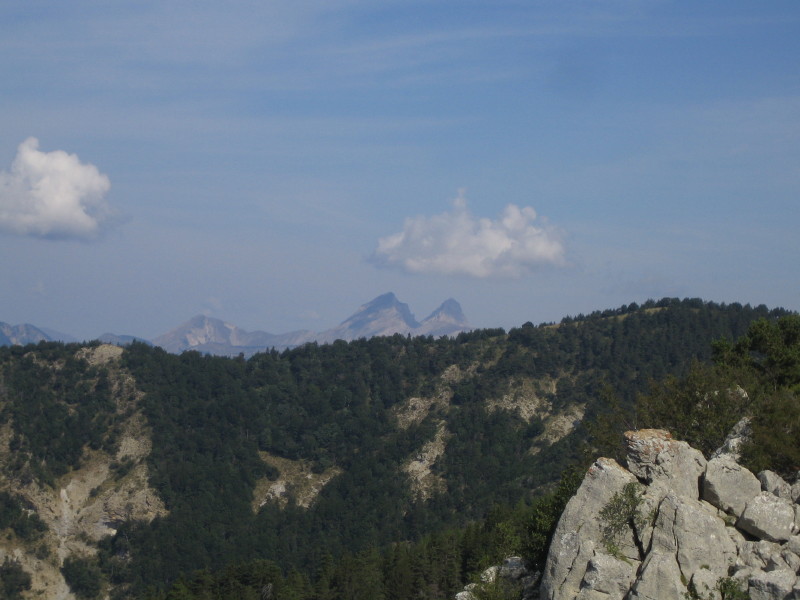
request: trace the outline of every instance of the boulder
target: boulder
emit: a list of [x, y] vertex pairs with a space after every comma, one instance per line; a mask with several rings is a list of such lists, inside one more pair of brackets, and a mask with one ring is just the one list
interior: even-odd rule
[[681, 572], [674, 554], [657, 551], [650, 552], [642, 565], [641, 572], [627, 598], [631, 600], [683, 600], [687, 591], [681, 580]]
[[[741, 447], [751, 436], [751, 417], [743, 417], [733, 428], [726, 438], [721, 447], [714, 452], [711, 457], [712, 459], [724, 455], [728, 455], [738, 462], [741, 457]], [[737, 392], [741, 395], [748, 396], [742, 388], [738, 388]]]
[[749, 592], [751, 600], [782, 600], [790, 598], [797, 578], [794, 572], [787, 570], [774, 570], [774, 571], [754, 573], [748, 580]]
[[701, 568], [694, 573], [691, 579], [691, 585], [698, 595], [705, 600], [721, 600], [721, 596], [716, 589], [719, 578], [718, 574], [714, 573], [707, 569]]
[[500, 568], [499, 566], [493, 565], [484, 570], [481, 574], [480, 577], [481, 582], [486, 583], [493, 583], [496, 581]]
[[762, 485], [762, 490], [767, 491], [776, 496], [793, 502], [791, 486], [776, 473], [769, 470], [765, 470], [758, 474], [758, 479]]
[[795, 535], [790, 538], [786, 544], [785, 548], [797, 555], [800, 556], [800, 535]]
[[510, 557], [507, 557], [499, 568], [498, 576], [502, 578], [513, 580], [518, 580], [531, 574], [522, 558], [517, 556]]
[[623, 600], [630, 589], [630, 583], [633, 579], [632, 567], [630, 563], [606, 554], [596, 553], [589, 562], [578, 594], [575, 599], [584, 600], [591, 600], [595, 598], [602, 598], [606, 600]]
[[747, 567], [756, 570], [767, 570], [769, 565], [775, 564], [775, 558], [780, 556], [781, 550], [781, 546], [773, 542], [762, 540], [758, 541], [748, 541], [744, 543], [739, 553], [737, 561], [737, 565]]
[[669, 487], [676, 493], [694, 498], [699, 498], [699, 478], [705, 472], [706, 460], [701, 453], [684, 442], [673, 440], [670, 433], [662, 430], [645, 429], [625, 432], [624, 437], [627, 456], [628, 470], [646, 483], [659, 482]]
[[735, 563], [737, 553], [735, 545], [727, 533], [724, 521], [706, 511], [697, 500], [669, 493], [664, 499], [659, 507], [650, 548], [651, 552], [671, 553], [676, 557], [677, 563], [684, 580], [688, 581], [701, 569], [708, 570], [719, 578], [727, 575], [729, 567]]
[[768, 492], [761, 492], [747, 503], [746, 508], [737, 522], [736, 527], [760, 539], [776, 542], [787, 541], [796, 533], [794, 506], [788, 501], [777, 497]]
[[736, 463], [732, 456], [727, 453], [708, 461], [703, 482], [703, 499], [718, 508], [738, 517], [742, 514], [748, 501], [749, 501], [761, 492], [762, 486], [758, 479], [748, 470]]

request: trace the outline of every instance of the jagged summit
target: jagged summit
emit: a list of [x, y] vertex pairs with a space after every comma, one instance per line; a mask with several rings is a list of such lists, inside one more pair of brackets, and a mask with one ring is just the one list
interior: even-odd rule
[[338, 326], [322, 333], [317, 337], [317, 341], [324, 342], [331, 342], [337, 339], [350, 340], [375, 336], [412, 333], [420, 326], [411, 312], [407, 304], [400, 302], [394, 293], [390, 292], [379, 296], [362, 306], [352, 315]]
[[436, 310], [423, 320], [417, 332], [419, 334], [439, 336], [446, 335], [452, 335], [459, 332], [471, 329], [460, 305], [456, 300], [450, 298], [441, 304]]
[[284, 334], [274, 334], [261, 331], [248, 332], [224, 321], [200, 314], [152, 341], [168, 351], [176, 353], [191, 349], [218, 355], [236, 355], [240, 353], [247, 355], [270, 348], [282, 349], [294, 347], [309, 342], [330, 343], [337, 340], [353, 341], [357, 339], [398, 334], [407, 335], [431, 335], [436, 336], [453, 335], [471, 328], [458, 302], [452, 298], [445, 301], [430, 315], [420, 323], [416, 319], [406, 303], [401, 302], [393, 292], [387, 292], [362, 305], [351, 315], [337, 326], [321, 332], [297, 331]]

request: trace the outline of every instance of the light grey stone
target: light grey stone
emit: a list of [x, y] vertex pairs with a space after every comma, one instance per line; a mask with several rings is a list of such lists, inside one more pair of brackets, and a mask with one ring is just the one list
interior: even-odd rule
[[[601, 458], [592, 465], [575, 495], [567, 504], [554, 533], [542, 578], [541, 597], [549, 600], [573, 598], [578, 594], [583, 577], [597, 547], [601, 546], [602, 526], [598, 515], [614, 494], [620, 492], [627, 483], [636, 482], [636, 478], [612, 459]], [[621, 546], [634, 546], [632, 532]]]
[[763, 491], [768, 491], [774, 495], [789, 501], [793, 501], [792, 497], [791, 486], [776, 473], [766, 469], [758, 474], [758, 478], [761, 484]]
[[800, 503], [800, 480], [797, 480], [792, 486], [790, 491], [792, 500], [796, 503]]
[[746, 508], [737, 522], [738, 528], [757, 537], [757, 538], [775, 542], [786, 541], [795, 533], [795, 513], [793, 505], [788, 501], [777, 497], [768, 492], [761, 492], [747, 503]]
[[755, 573], [748, 580], [749, 589], [748, 590], [751, 600], [786, 600], [792, 592], [796, 580], [796, 576], [794, 572], [786, 570], [775, 570], [775, 571]]
[[734, 544], [736, 548], [737, 554], [741, 553], [744, 546], [747, 542], [743, 534], [736, 529], [737, 528], [730, 526], [726, 526], [726, 532]]
[[603, 553], [596, 553], [589, 562], [577, 598], [583, 600], [589, 600], [599, 594], [607, 600], [623, 600], [628, 592], [635, 578], [636, 572], [633, 564]]
[[786, 543], [785, 548], [790, 551], [799, 556], [800, 556], [800, 535], [795, 535], [790, 538]]
[[773, 557], [780, 556], [781, 550], [781, 546], [776, 543], [762, 540], [760, 541], [749, 541], [745, 542], [738, 555], [738, 563], [755, 570], [767, 570], [767, 566], [773, 561]]
[[465, 591], [458, 592], [455, 596], [455, 600], [479, 600], [471, 591], [463, 590]]
[[499, 577], [512, 580], [517, 580], [529, 575], [531, 575], [523, 559], [518, 556], [506, 557], [499, 569]]
[[681, 582], [681, 572], [674, 554], [657, 551], [652, 551], [643, 562], [641, 572], [628, 597], [631, 600], [683, 600], [687, 589]]
[[482, 572], [480, 576], [481, 581], [485, 583], [494, 583], [497, 577], [500, 567], [495, 565], [489, 567]]
[[[741, 447], [751, 436], [751, 417], [743, 417], [733, 428], [724, 441], [722, 446], [713, 453], [711, 459], [724, 455], [730, 455], [735, 461], [739, 461], [741, 454]], [[736, 392], [746, 398], [748, 393], [739, 386]]]
[[[575, 497], [570, 500], [557, 526], [542, 579], [540, 598], [545, 600], [685, 600], [688, 583], [706, 600], [721, 600], [716, 585], [721, 578], [731, 575], [749, 590], [752, 600], [800, 600], [800, 506], [787, 499], [786, 487], [770, 473], [761, 473], [761, 481], [734, 461], [730, 453], [722, 453], [706, 463], [696, 451], [659, 430], [626, 432], [629, 472], [611, 459], [600, 459], [591, 467]], [[620, 492], [627, 483], [645, 480], [638, 517], [619, 543], [620, 555], [611, 556], [602, 539], [603, 522], [598, 516], [614, 494]], [[763, 484], [768, 490], [777, 491], [783, 498], [761, 488]]]
[[628, 431], [624, 435], [627, 457], [628, 469], [640, 479], [650, 483], [655, 481], [660, 482], [672, 489], [676, 494], [683, 495], [696, 499], [700, 497], [698, 485], [700, 476], [705, 472], [706, 460], [701, 453], [684, 442], [673, 440], [670, 433], [662, 430], [644, 429], [645, 430]]
[[723, 455], [708, 461], [703, 482], [703, 499], [718, 508], [739, 517], [743, 512], [747, 503], [762, 491], [760, 481], [748, 470], [736, 463], [730, 455]]
[[650, 549], [651, 552], [674, 553], [681, 572], [686, 580], [690, 580], [694, 573], [701, 569], [709, 570], [718, 577], [727, 576], [728, 568], [736, 562], [736, 546], [728, 534], [723, 520], [708, 513], [697, 500], [681, 496], [670, 494], [663, 499], [657, 516]]
[[697, 594], [705, 600], [721, 600], [721, 595], [716, 588], [717, 583], [719, 579], [719, 575], [706, 569], [700, 569], [692, 575], [691, 582]]
[[784, 548], [781, 552], [780, 556], [785, 567], [790, 570], [800, 573], [800, 557], [797, 553], [793, 552], [786, 548]]

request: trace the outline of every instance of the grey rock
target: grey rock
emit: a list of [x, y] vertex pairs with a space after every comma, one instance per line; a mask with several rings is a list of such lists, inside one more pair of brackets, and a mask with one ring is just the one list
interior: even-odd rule
[[482, 572], [480, 576], [481, 582], [486, 583], [492, 583], [496, 581], [500, 568], [499, 566], [495, 565], [489, 567]]
[[643, 563], [641, 572], [628, 597], [631, 600], [683, 600], [687, 589], [681, 582], [681, 572], [674, 554], [655, 551], [649, 554]]
[[749, 501], [761, 492], [761, 482], [748, 470], [736, 463], [731, 455], [725, 454], [708, 461], [703, 482], [703, 499], [720, 509], [740, 517]]
[[762, 492], [748, 502], [744, 511], [737, 523], [738, 528], [755, 536], [760, 539], [777, 542], [789, 540], [796, 531], [794, 507], [789, 501], [779, 498], [767, 492]]
[[800, 503], [800, 478], [792, 486], [790, 492], [792, 501], [796, 503]]
[[796, 576], [794, 572], [787, 570], [774, 570], [776, 571], [754, 573], [748, 580], [749, 589], [748, 590], [751, 600], [785, 600], [791, 596], [796, 580]]
[[582, 600], [589, 600], [595, 598], [604, 598], [608, 600], [623, 600], [628, 592], [635, 575], [634, 569], [632, 564], [609, 555], [600, 553], [596, 553], [589, 562], [586, 572], [581, 583], [581, 588], [576, 598]]
[[517, 556], [513, 556], [505, 558], [503, 563], [499, 568], [498, 576], [502, 578], [513, 580], [518, 580], [526, 576], [531, 575], [523, 559]]
[[646, 430], [628, 431], [624, 435], [627, 456], [628, 470], [646, 483], [660, 482], [669, 487], [676, 493], [696, 499], [700, 497], [698, 484], [700, 476], [705, 472], [706, 460], [701, 453], [684, 442], [673, 440], [670, 433], [662, 430], [644, 429]]
[[758, 474], [758, 478], [764, 491], [768, 491], [774, 495], [793, 502], [792, 497], [791, 486], [776, 473], [769, 470], [765, 470]]
[[741, 554], [747, 542], [743, 534], [734, 527], [726, 527], [726, 532], [731, 540], [734, 544], [737, 550], [737, 554]]
[[[733, 428], [726, 438], [721, 447], [714, 452], [711, 456], [712, 459], [724, 455], [729, 455], [736, 461], [740, 460], [741, 454], [741, 448], [744, 443], [750, 439], [752, 431], [751, 428], [751, 417], [743, 417]], [[744, 397], [748, 397], [746, 391], [739, 387], [736, 392]]]
[[[761, 481], [734, 461], [732, 454], [722, 452], [706, 463], [696, 450], [656, 429], [625, 433], [630, 472], [609, 459], [599, 459], [587, 474], [575, 497], [569, 502], [556, 529], [540, 589], [541, 600], [684, 600], [690, 585], [705, 600], [722, 600], [716, 586], [720, 579], [731, 575], [748, 590], [753, 600], [800, 600], [800, 506], [787, 499], [787, 486], [773, 474], [761, 473]], [[646, 481], [637, 510], [639, 514], [619, 544], [619, 553], [612, 556], [603, 541], [603, 523], [599, 516], [614, 494], [633, 481]], [[698, 481], [702, 483], [703, 499], [699, 498]]]
[[[773, 567], [779, 569], [784, 568], [796, 572], [800, 572], [800, 555], [785, 548], [780, 552], [780, 560], [776, 558], [772, 559], [770, 564], [775, 566]], [[772, 570], [768, 568], [767, 570]]]
[[786, 543], [785, 548], [790, 551], [799, 556], [800, 556], [800, 535], [795, 535], [790, 538]]
[[725, 523], [719, 518], [707, 512], [698, 501], [687, 497], [668, 494], [660, 504], [650, 548], [651, 552], [671, 553], [675, 555], [681, 573], [686, 581], [690, 580], [698, 570], [708, 570], [719, 578], [727, 575], [729, 567], [736, 563], [736, 547], [726, 531]]
[[775, 557], [779, 557], [781, 552], [781, 546], [773, 542], [763, 540], [759, 541], [748, 541], [744, 543], [739, 553], [737, 561], [740, 566], [745, 566], [755, 570], [767, 570], [768, 565], [774, 563]]
[[720, 600], [722, 595], [715, 589], [719, 578], [718, 574], [713, 573], [709, 570], [701, 568], [692, 575], [691, 582], [697, 594], [706, 600]]
[[[590, 468], [576, 494], [567, 504], [554, 533], [542, 579], [541, 590], [541, 598], [549, 600], [575, 598], [580, 590], [581, 583], [590, 560], [594, 557], [596, 548], [602, 547], [601, 523], [597, 516], [614, 494], [620, 492], [627, 483], [636, 482], [636, 478], [612, 459], [600, 458]], [[636, 551], [631, 532], [630, 538], [625, 540], [622, 546]]]

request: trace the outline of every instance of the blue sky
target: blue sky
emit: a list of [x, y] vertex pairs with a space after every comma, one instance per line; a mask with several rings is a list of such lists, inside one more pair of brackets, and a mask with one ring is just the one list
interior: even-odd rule
[[794, 2], [545, 1], [453, 1], [89, 2], [54, 3], [33, 0], [0, 5], [0, 321], [47, 326], [87, 339], [107, 331], [154, 337], [201, 312], [254, 331], [327, 330], [381, 292], [394, 291], [421, 319], [449, 296], [458, 299], [475, 327], [507, 327], [667, 296], [800, 308], [800, 201], [800, 4]]

